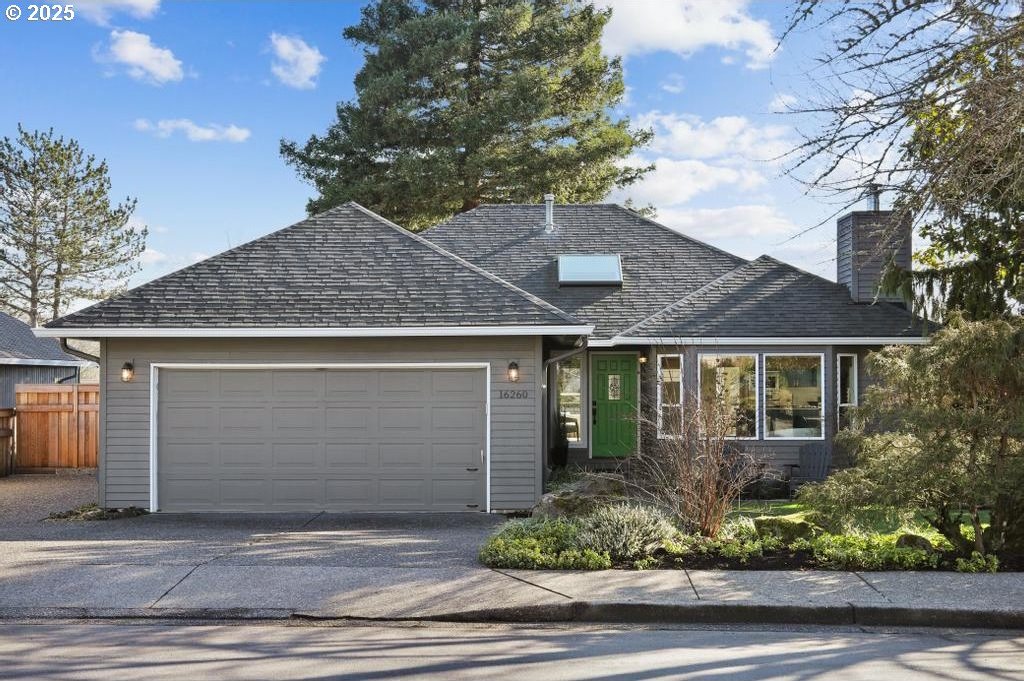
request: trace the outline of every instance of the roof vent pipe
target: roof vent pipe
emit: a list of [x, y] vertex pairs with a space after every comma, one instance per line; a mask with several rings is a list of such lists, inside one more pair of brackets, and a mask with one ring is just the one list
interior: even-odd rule
[[881, 192], [880, 187], [876, 184], [868, 184], [866, 195], [867, 201], [867, 211], [877, 212], [881, 210], [880, 203], [880, 198]]
[[550, 193], [546, 193], [544, 196], [545, 208], [545, 233], [553, 233], [555, 229], [554, 219], [553, 215], [554, 211], [554, 195]]

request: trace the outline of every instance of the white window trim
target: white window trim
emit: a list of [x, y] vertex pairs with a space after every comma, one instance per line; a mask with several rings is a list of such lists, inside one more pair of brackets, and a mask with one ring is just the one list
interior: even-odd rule
[[[857, 354], [851, 353], [837, 353], [836, 366], [836, 404], [837, 408], [836, 415], [837, 428], [840, 423], [840, 410], [844, 407], [853, 407], [855, 408], [859, 406], [859, 358]], [[842, 402], [841, 387], [841, 366], [843, 358], [852, 358], [852, 390], [853, 402], [849, 403]]]
[[[782, 440], [791, 441], [822, 441], [826, 440], [825, 431], [825, 357], [825, 353], [787, 352], [762, 353], [764, 358], [763, 364], [765, 379], [767, 375], [767, 357], [819, 357], [819, 388], [820, 392], [819, 411], [821, 422], [821, 436], [815, 437], [771, 436], [767, 425], [767, 413], [759, 413], [759, 419], [765, 420], [764, 440], [778, 441]], [[762, 389], [764, 393], [763, 404], [767, 405], [767, 380], [762, 380]]]
[[[663, 406], [679, 406], [681, 422], [683, 417], [683, 409], [684, 391], [683, 386], [684, 378], [683, 378], [685, 355], [681, 353], [669, 353], [667, 354], [656, 354], [656, 363], [657, 379], [656, 396], [657, 414], [656, 418], [657, 424], [657, 435], [658, 439], [675, 439], [672, 435], [663, 433]], [[662, 372], [662, 358], [675, 357], [679, 359], [679, 387], [680, 403], [677, 405], [663, 405], [662, 400], [662, 387], [663, 383]]]
[[554, 363], [554, 405], [555, 409], [554, 418], [561, 418], [558, 406], [559, 399], [558, 386], [558, 370], [562, 363], [579, 357], [580, 363], [580, 412], [579, 437], [578, 441], [568, 443], [569, 449], [583, 450], [587, 448], [589, 433], [588, 416], [590, 412], [589, 405], [588, 380], [589, 382], [588, 368], [589, 362], [586, 358], [586, 353], [581, 353], [563, 361]]
[[761, 358], [759, 353], [745, 352], [715, 352], [711, 353], [697, 353], [697, 399], [699, 404], [702, 399], [701, 381], [702, 377], [702, 358], [707, 357], [752, 357], [755, 361], [755, 436], [730, 436], [725, 439], [740, 441], [753, 441], [761, 439], [761, 391], [757, 389], [760, 374]]
[[400, 362], [384, 363], [157, 363], [150, 363], [149, 461], [150, 511], [159, 512], [158, 481], [158, 419], [159, 369], [241, 370], [264, 369], [481, 369], [485, 371], [485, 439], [484, 444], [485, 512], [491, 513], [491, 405], [492, 381], [491, 363], [487, 362], [451, 362], [417, 363]]

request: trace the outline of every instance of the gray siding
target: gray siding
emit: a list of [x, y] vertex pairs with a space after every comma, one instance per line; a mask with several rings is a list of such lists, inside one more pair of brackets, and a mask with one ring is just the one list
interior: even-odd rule
[[77, 367], [59, 366], [0, 365], [0, 408], [9, 408], [15, 406], [15, 385], [20, 384], [53, 384], [59, 380], [73, 376], [64, 383], [78, 383], [78, 371]]
[[[104, 345], [100, 476], [101, 498], [106, 506], [149, 506], [150, 370], [151, 363], [216, 362], [220, 363], [467, 362], [489, 362], [491, 366], [491, 504], [493, 511], [530, 508], [540, 494], [541, 444], [541, 406], [540, 337], [509, 337], [503, 338], [317, 339], [106, 339]], [[129, 383], [120, 382], [120, 367], [126, 360], [135, 363], [135, 379]], [[517, 384], [508, 383], [505, 371], [510, 360], [519, 363], [521, 378]], [[501, 392], [512, 389], [527, 396], [502, 397]]]

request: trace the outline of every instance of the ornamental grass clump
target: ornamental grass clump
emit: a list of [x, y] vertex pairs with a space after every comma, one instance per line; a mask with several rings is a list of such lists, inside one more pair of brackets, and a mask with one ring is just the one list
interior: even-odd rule
[[601, 507], [579, 520], [579, 531], [576, 538], [577, 546], [608, 555], [616, 563], [636, 561], [648, 557], [678, 535], [678, 531], [663, 511], [653, 507], [635, 504], [615, 504]]

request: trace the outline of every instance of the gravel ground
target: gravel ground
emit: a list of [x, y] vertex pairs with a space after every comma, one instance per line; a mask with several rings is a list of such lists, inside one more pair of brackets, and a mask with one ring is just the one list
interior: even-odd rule
[[73, 474], [42, 474], [16, 475], [0, 478], [0, 525], [10, 525], [33, 524], [47, 517], [50, 513], [69, 510], [85, 504], [97, 502], [97, 481], [94, 473], [75, 473]]

